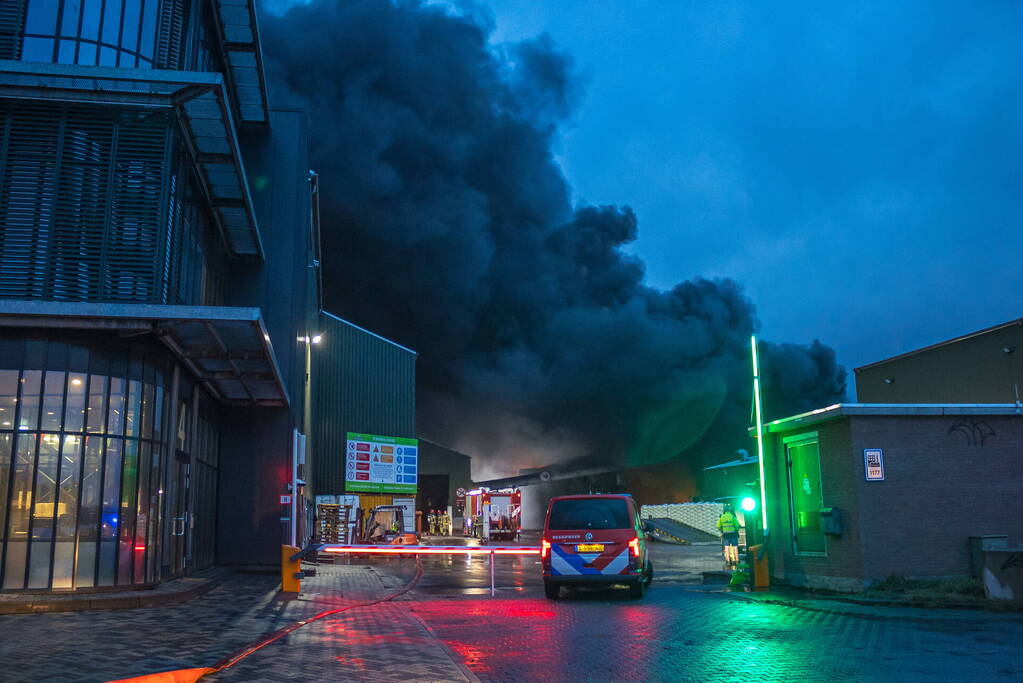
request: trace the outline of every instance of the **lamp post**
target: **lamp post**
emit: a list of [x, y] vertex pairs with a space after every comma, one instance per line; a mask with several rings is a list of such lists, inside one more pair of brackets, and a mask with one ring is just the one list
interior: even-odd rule
[[[753, 588], [758, 589], [768, 588], [769, 583], [768, 556], [766, 551], [769, 531], [768, 526], [765, 468], [764, 427], [763, 422], [760, 374], [757, 339], [755, 335], [751, 335], [751, 345], [753, 376], [754, 407], [758, 456], [760, 499], [760, 515], [759, 544], [756, 551], [749, 553], [753, 570]], [[745, 498], [742, 503], [747, 503]], [[751, 502], [755, 503], [750, 496]]]
[[756, 335], [751, 335], [751, 343], [753, 374], [753, 388], [757, 446], [759, 459], [758, 465], [759, 469], [760, 501], [762, 528], [764, 535], [768, 533], [765, 474], [764, 437], [760, 375], [759, 370], [758, 347]]

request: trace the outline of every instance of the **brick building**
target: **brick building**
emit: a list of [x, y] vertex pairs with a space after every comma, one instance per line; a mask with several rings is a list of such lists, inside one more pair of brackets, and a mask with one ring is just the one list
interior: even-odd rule
[[[893, 574], [911, 577], [969, 575], [969, 536], [1008, 534], [1010, 542], [1023, 542], [1023, 507], [1017, 501], [1023, 485], [1023, 411], [1014, 404], [968, 405], [902, 405], [842, 404], [769, 423], [765, 428], [765, 454], [771, 575], [786, 583], [839, 590], [855, 590]], [[878, 451], [883, 469], [868, 480], [866, 454]]]
[[[765, 456], [771, 577], [793, 584], [852, 591], [893, 574], [911, 577], [967, 575], [970, 571], [970, 536], [1007, 535], [1010, 544], [1023, 543], [1023, 507], [1017, 498], [1023, 487], [1023, 365], [1023, 319], [1019, 319], [856, 368], [857, 404], [836, 405], [773, 422], [765, 426]], [[868, 479], [868, 458], [874, 471]]]

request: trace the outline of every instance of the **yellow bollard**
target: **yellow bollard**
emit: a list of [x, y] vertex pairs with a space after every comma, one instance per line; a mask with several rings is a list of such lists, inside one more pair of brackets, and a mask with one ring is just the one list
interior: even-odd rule
[[299, 593], [301, 589], [301, 582], [300, 580], [303, 575], [301, 569], [301, 563], [300, 558], [292, 561], [291, 557], [300, 552], [300, 548], [288, 545], [282, 545], [281, 550], [281, 580], [282, 592]]
[[766, 551], [762, 545], [749, 546], [749, 555], [752, 565], [752, 585], [755, 590], [764, 590], [769, 588], [770, 580], [769, 575], [768, 556]]

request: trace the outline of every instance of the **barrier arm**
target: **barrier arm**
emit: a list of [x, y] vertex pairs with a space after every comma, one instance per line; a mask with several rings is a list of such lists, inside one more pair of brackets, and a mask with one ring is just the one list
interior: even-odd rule
[[[363, 545], [341, 544], [322, 544], [316, 547], [316, 552], [349, 554], [415, 555], [419, 557], [426, 555], [489, 555], [490, 566], [491, 596], [495, 596], [495, 576], [494, 563], [497, 555], [540, 556], [540, 547], [514, 546], [435, 546], [413, 545]], [[303, 554], [299, 552], [296, 556]]]

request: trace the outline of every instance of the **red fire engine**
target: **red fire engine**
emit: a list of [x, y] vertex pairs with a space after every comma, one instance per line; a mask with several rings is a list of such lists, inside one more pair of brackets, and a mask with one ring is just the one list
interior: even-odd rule
[[472, 536], [483, 539], [515, 540], [520, 532], [521, 509], [521, 492], [517, 489], [505, 489], [494, 492], [483, 488], [467, 492], [463, 534], [467, 536]]

